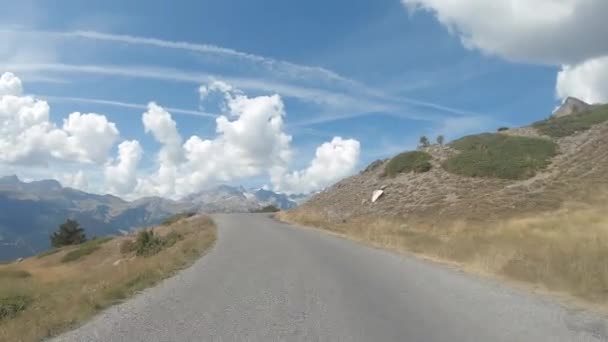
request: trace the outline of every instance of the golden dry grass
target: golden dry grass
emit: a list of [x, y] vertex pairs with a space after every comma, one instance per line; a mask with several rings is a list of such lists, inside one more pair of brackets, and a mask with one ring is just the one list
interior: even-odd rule
[[184, 238], [153, 256], [147, 257], [135, 257], [134, 253], [123, 255], [120, 250], [120, 245], [124, 240], [134, 239], [134, 236], [120, 237], [101, 244], [98, 249], [78, 260], [66, 263], [61, 262], [62, 258], [77, 247], [64, 248], [60, 251], [40, 258], [34, 257], [15, 264], [0, 265], [0, 273], [5, 275], [0, 280], [0, 298], [28, 298], [28, 307], [13, 318], [0, 320], [0, 341], [38, 341], [75, 327], [101, 310], [126, 298], [140, 290], [150, 286], [184, 268], [199, 257], [212, 246], [216, 238], [216, 229], [212, 219], [204, 216], [181, 220], [171, 225], [156, 228], [155, 232], [162, 236], [166, 235], [173, 231], [180, 233]]
[[485, 224], [457, 222], [449, 225], [432, 227], [414, 226], [401, 219], [357, 218], [341, 223], [327, 223], [322, 216], [311, 211], [298, 210], [279, 213], [277, 219], [325, 229], [360, 242], [391, 250], [412, 252], [431, 259], [456, 263], [466, 270], [515, 280], [555, 292], [564, 293], [604, 307], [608, 304], [608, 212], [608, 204], [583, 205], [579, 204], [566, 204], [559, 210], [530, 217], [518, 218]]

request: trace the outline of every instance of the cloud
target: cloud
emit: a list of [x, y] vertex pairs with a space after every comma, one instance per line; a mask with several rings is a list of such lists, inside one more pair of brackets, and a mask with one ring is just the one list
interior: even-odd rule
[[11, 73], [7, 72], [0, 76], [0, 96], [9, 95], [18, 96], [22, 94], [23, 90], [22, 83], [20, 79]]
[[88, 179], [82, 170], [78, 170], [77, 172], [73, 173], [65, 173], [57, 175], [54, 178], [58, 180], [62, 185], [62, 186], [80, 190], [82, 191], [86, 191], [88, 187]]
[[152, 101], [148, 106], [148, 111], [143, 114], [142, 119], [144, 127], [146, 133], [151, 133], [158, 142], [162, 144], [162, 147], [159, 153], [159, 160], [161, 164], [175, 165], [181, 162], [183, 158], [183, 151], [181, 147], [182, 139], [177, 129], [177, 124], [172, 118], [170, 114], [164, 109]]
[[106, 185], [109, 192], [117, 194], [130, 194], [135, 188], [137, 184], [137, 174], [138, 166], [143, 154], [143, 149], [137, 140], [123, 141], [118, 147], [118, 158], [112, 163], [107, 164], [104, 171]]
[[[132, 109], [146, 110], [148, 106], [144, 104], [141, 104], [101, 99], [89, 98], [75, 97], [55, 96], [36, 94], [37, 97], [48, 101], [57, 102], [70, 102], [79, 103], [96, 104], [117, 107]], [[175, 114], [181, 114], [201, 117], [206, 118], [217, 118], [219, 115], [211, 113], [180, 108], [166, 107], [167, 110]]]
[[569, 96], [575, 96], [590, 102], [607, 101], [606, 92], [607, 88], [605, 79], [608, 54], [608, 27], [605, 23], [605, 16], [608, 11], [608, 0], [510, 0], [498, 1], [476, 0], [402, 0], [403, 4], [411, 10], [424, 10], [434, 13], [438, 21], [448, 28], [451, 32], [459, 36], [464, 46], [471, 49], [478, 49], [485, 53], [502, 57], [514, 61], [553, 65], [561, 65], [562, 69], [557, 77], [556, 92], [557, 96], [562, 99]]
[[277, 172], [271, 180], [275, 190], [287, 193], [307, 193], [322, 189], [331, 184], [349, 175], [353, 172], [359, 161], [360, 149], [360, 144], [357, 140], [351, 139], [344, 139], [340, 137], [334, 137], [331, 142], [324, 143], [317, 148], [315, 157], [311, 162], [309, 167], [303, 170], [286, 173]]
[[50, 108], [47, 102], [28, 96], [21, 95], [23, 90], [19, 79], [10, 73], [4, 73], [0, 79], [0, 88], [3, 92], [0, 98], [0, 162], [20, 164], [30, 164], [45, 165], [51, 160], [59, 160], [89, 163], [103, 163], [118, 136], [119, 132], [114, 123], [108, 121], [105, 116], [93, 113], [83, 114], [77, 112], [71, 113], [60, 128], [50, 121]]
[[129, 35], [114, 34], [94, 31], [66, 31], [62, 32], [48, 31], [15, 29], [6, 28], [0, 29], [0, 33], [5, 33], [15, 35], [32, 36], [36, 37], [43, 36], [56, 38], [73, 39], [87, 39], [95, 41], [111, 42], [134, 45], [141, 45], [150, 46], [167, 49], [183, 50], [208, 55], [213, 55], [218, 56], [224, 59], [236, 59], [248, 62], [263, 68], [267, 71], [282, 77], [287, 77], [295, 79], [312, 79], [318, 82], [323, 80], [331, 82], [334, 81], [353, 85], [358, 83], [357, 82], [342, 76], [335, 72], [321, 67], [302, 65], [244, 52], [232, 49], [209, 44], [201, 44], [179, 41], [172, 41], [153, 38]]
[[460, 37], [464, 45], [469, 48], [475, 48], [487, 53], [500, 56], [511, 60], [547, 64], [574, 64], [590, 58], [608, 54], [608, 42], [604, 39], [608, 34], [608, 25], [605, 25], [605, 15], [608, 11], [608, 3], [604, 0], [508, 0], [498, 1], [476, 0], [401, 0], [409, 9], [421, 9], [433, 12], [439, 21]]
[[565, 98], [569, 96], [573, 96], [589, 103], [608, 103], [608, 56], [604, 57], [591, 59], [574, 66], [564, 66], [557, 76], [557, 95], [561, 98]]
[[[475, 114], [466, 110], [444, 106], [440, 104], [408, 98], [388, 96], [373, 90], [358, 88], [354, 90], [333, 90], [303, 85], [296, 85], [278, 81], [254, 78], [226, 77], [198, 72], [159, 67], [107, 65], [78, 65], [58, 63], [33, 63], [27, 64], [13, 63], [4, 65], [0, 64], [0, 68], [24, 72], [39, 72], [82, 73], [171, 81], [212, 84], [219, 78], [240, 89], [251, 90], [256, 92], [277, 93], [284, 97], [293, 98], [323, 107], [322, 116], [309, 120], [313, 123], [327, 122], [360, 116], [372, 113], [397, 113], [400, 117], [418, 120], [432, 121], [444, 116], [437, 114], [420, 114], [418, 110], [411, 109], [417, 107], [430, 109], [434, 112], [462, 115], [468, 115]], [[204, 85], [202, 92], [202, 96], [206, 90]], [[306, 120], [301, 124], [307, 124]]]
[[[146, 131], [151, 133], [162, 146], [159, 154], [157, 171], [152, 175], [143, 178], [138, 187], [141, 193], [178, 197], [217, 182], [224, 182], [259, 175], [276, 165], [285, 165], [289, 158], [291, 137], [283, 133], [283, 118], [285, 114], [283, 103], [279, 95], [250, 97], [231, 87], [216, 87], [211, 84], [209, 90], [223, 92], [226, 101], [225, 106], [228, 113], [216, 119], [216, 137], [212, 139], [204, 139], [198, 136], [192, 136], [183, 144], [171, 115], [165, 110], [152, 103], [148, 112], [144, 113], [143, 120]], [[180, 154], [184, 159], [171, 158], [173, 154]]]
[[[213, 82], [200, 88], [202, 99], [213, 92], [222, 94], [226, 114], [216, 118], [216, 136], [208, 139], [193, 135], [180, 145], [182, 139], [169, 112], [157, 105], [151, 104], [149, 110], [142, 116], [146, 131], [151, 133], [162, 146], [159, 152], [157, 170], [152, 174], [140, 177], [135, 191], [141, 196], [150, 195], [159, 195], [178, 198], [216, 183], [225, 182], [267, 174], [286, 191], [316, 190], [342, 177], [352, 171], [358, 160], [359, 152], [359, 143], [354, 140], [345, 140], [338, 138], [322, 145], [317, 151], [317, 155], [307, 170], [290, 174], [287, 171], [292, 155], [291, 142], [293, 138], [284, 132], [285, 105], [278, 94], [252, 97], [226, 83], [220, 82]], [[179, 149], [183, 157], [182, 161], [167, 157], [169, 146], [175, 153]]]

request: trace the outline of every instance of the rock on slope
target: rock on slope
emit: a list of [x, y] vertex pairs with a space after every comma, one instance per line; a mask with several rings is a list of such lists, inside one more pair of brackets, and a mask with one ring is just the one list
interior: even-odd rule
[[[543, 137], [556, 141], [560, 152], [553, 158], [549, 167], [527, 180], [509, 180], [493, 178], [478, 178], [461, 176], [447, 172], [441, 166], [442, 162], [457, 152], [449, 146], [432, 146], [424, 150], [432, 156], [432, 168], [430, 172], [401, 174], [394, 178], [381, 177], [387, 161], [377, 162], [359, 174], [343, 180], [315, 196], [291, 212], [306, 217], [313, 217], [317, 220], [336, 223], [358, 218], [371, 216], [396, 217], [421, 225], [434, 226], [459, 220], [481, 222], [555, 209], [565, 201], [585, 201], [589, 196], [589, 190], [606, 187], [608, 181], [608, 120], [585, 131], [561, 138]], [[510, 135], [541, 136], [534, 127], [530, 126], [502, 132]], [[580, 112], [571, 110], [574, 100], [564, 102], [564, 107], [556, 112], [575, 114]], [[372, 192], [378, 189], [384, 189], [384, 195], [375, 203], [371, 203]]]

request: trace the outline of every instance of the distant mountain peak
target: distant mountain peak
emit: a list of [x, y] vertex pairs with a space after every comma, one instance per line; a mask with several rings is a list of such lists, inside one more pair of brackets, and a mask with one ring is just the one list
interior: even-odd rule
[[554, 111], [552, 116], [557, 118], [567, 116], [573, 114], [581, 113], [586, 112], [592, 109], [591, 105], [577, 98], [573, 97], [569, 97], [565, 99], [560, 107]]

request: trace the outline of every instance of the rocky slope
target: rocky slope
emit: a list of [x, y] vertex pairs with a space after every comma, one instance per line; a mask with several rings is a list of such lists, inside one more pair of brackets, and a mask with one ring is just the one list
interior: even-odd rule
[[[424, 173], [403, 173], [393, 178], [382, 176], [387, 161], [378, 161], [359, 174], [343, 180], [315, 196], [292, 212], [302, 217], [309, 216], [324, 222], [339, 223], [362, 217], [395, 217], [420, 225], [439, 226], [457, 221], [489, 222], [499, 219], [556, 209], [566, 201], [586, 201], [593, 190], [605, 188], [608, 182], [608, 120], [564, 137], [556, 138], [545, 136], [536, 129], [535, 125], [503, 131], [499, 134], [545, 138], [556, 142], [559, 151], [548, 167], [529, 179], [517, 180], [477, 177], [467, 177], [447, 172], [442, 166], [444, 160], [458, 153], [451, 145], [440, 146], [436, 145], [423, 149], [431, 155], [432, 170]], [[557, 112], [559, 117], [584, 113], [603, 107], [588, 105], [579, 100], [568, 100]], [[372, 193], [382, 189], [382, 196], [372, 204]]]

